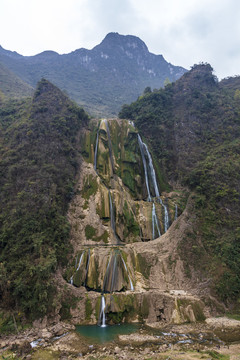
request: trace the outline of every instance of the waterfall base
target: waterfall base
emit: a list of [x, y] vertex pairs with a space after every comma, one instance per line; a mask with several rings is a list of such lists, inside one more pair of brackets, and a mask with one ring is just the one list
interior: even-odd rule
[[86, 338], [92, 342], [97, 343], [103, 343], [115, 340], [118, 336], [119, 335], [127, 335], [137, 331], [140, 327], [141, 325], [136, 323], [134, 324], [123, 324], [111, 325], [103, 328], [96, 325], [77, 325], [76, 327], [76, 331]]

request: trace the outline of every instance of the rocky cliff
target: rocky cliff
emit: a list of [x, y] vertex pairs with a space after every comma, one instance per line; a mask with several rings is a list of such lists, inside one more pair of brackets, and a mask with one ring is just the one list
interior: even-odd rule
[[[195, 220], [193, 202], [186, 189], [180, 188], [173, 190], [168, 188], [159, 168], [151, 165], [152, 157], [145, 142], [145, 149], [142, 154], [138, 132], [133, 123], [126, 120], [109, 119], [107, 120], [92, 120], [81, 141], [84, 160], [81, 166], [81, 174], [77, 186], [77, 194], [72, 201], [69, 209], [68, 216], [71, 226], [71, 240], [74, 251], [71, 261], [63, 276], [68, 283], [68, 292], [75, 296], [79, 305], [71, 310], [73, 322], [95, 323], [99, 321], [101, 310], [101, 296], [105, 297], [105, 313], [108, 322], [131, 321], [164, 322], [183, 323], [181, 322], [203, 320], [209, 311], [203, 300], [209, 298], [208, 282], [192, 268], [188, 268], [191, 275], [185, 271], [184, 264], [178, 253], [180, 242], [191, 229]], [[156, 169], [157, 190], [155, 187], [151, 171]]]

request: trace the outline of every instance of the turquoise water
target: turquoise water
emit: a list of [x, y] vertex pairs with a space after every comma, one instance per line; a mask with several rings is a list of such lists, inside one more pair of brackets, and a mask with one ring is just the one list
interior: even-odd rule
[[117, 338], [118, 335], [126, 335], [135, 332], [140, 328], [140, 324], [133, 323], [135, 324], [125, 324], [113, 325], [109, 325], [105, 327], [101, 327], [96, 325], [77, 325], [76, 327], [76, 331], [89, 340], [93, 342], [102, 343], [112, 341]]

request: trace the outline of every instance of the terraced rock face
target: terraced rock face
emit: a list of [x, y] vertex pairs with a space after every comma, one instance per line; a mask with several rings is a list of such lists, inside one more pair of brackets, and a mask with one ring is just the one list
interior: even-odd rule
[[[105, 294], [106, 305], [105, 312], [110, 321], [145, 319], [156, 321], [166, 320], [175, 322], [194, 321], [199, 317], [203, 317], [203, 305], [197, 297], [193, 298], [187, 293], [192, 289], [192, 285], [184, 272], [182, 262], [177, 258], [178, 231], [182, 237], [187, 228], [187, 210], [184, 211], [186, 192], [161, 192], [167, 188], [160, 170], [156, 167], [147, 145], [143, 143], [145, 150], [141, 152], [138, 133], [134, 125], [126, 120], [113, 119], [111, 120], [92, 120], [82, 140], [83, 146], [82, 150], [83, 158], [78, 186], [78, 193], [73, 200], [69, 209], [69, 220], [72, 226], [71, 238], [74, 250], [72, 263], [68, 267], [64, 277], [72, 284], [72, 289], [85, 287], [88, 292], [85, 307], [89, 312], [88, 302], [91, 303], [91, 316], [85, 312], [78, 315], [74, 312], [75, 321], [97, 322], [101, 304], [101, 297], [92, 291]], [[169, 293], [175, 289], [182, 289], [182, 293]]]

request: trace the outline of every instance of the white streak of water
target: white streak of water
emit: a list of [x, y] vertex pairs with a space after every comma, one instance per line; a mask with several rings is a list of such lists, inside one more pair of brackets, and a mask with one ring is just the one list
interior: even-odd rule
[[130, 276], [125, 262], [121, 254], [121, 258], [127, 274], [128, 276], [130, 285], [131, 291], [134, 291], [134, 289]]
[[94, 160], [94, 168], [96, 172], [97, 169], [97, 154], [98, 150], [99, 134], [99, 129], [97, 132], [96, 145], [95, 145]]
[[108, 276], [110, 264], [112, 257], [112, 253], [111, 253], [108, 263], [106, 271], [104, 278], [103, 285], [103, 293], [105, 290], [106, 283]]
[[155, 170], [153, 166], [152, 159], [151, 155], [146, 144], [144, 142], [143, 145], [145, 148], [148, 158], [148, 160], [150, 171], [151, 176], [153, 185], [154, 187], [155, 195], [158, 199], [160, 196], [159, 191], [157, 183]]
[[109, 198], [110, 214], [111, 226], [114, 233], [114, 235], [116, 235], [115, 222], [114, 210], [113, 205], [111, 194], [110, 189], [109, 191]]
[[150, 189], [149, 188], [148, 176], [146, 160], [144, 153], [144, 143], [143, 143], [141, 138], [139, 134], [138, 135], [138, 141], [141, 154], [143, 164], [144, 168], [145, 180], [148, 196], [148, 197], [147, 201], [151, 201]]
[[100, 317], [101, 325], [99, 326], [103, 327], [106, 327], [106, 323], [105, 308], [106, 307], [104, 295], [102, 293], [101, 302]]
[[133, 121], [129, 120], [128, 119], [129, 124], [134, 127], [135, 127], [135, 125]]
[[80, 257], [77, 269], [76, 270], [77, 272], [80, 268], [83, 256], [85, 251], [83, 251]]
[[161, 235], [161, 234], [160, 230], [157, 216], [154, 202], [153, 201], [152, 212], [152, 239], [155, 239], [157, 236], [155, 236], [155, 228], [157, 228], [158, 235], [159, 238]]
[[111, 164], [112, 169], [112, 173], [114, 173], [114, 166], [113, 155], [112, 148], [111, 139], [110, 132], [108, 124], [108, 121], [105, 119], [103, 120], [106, 126], [106, 128], [108, 140], [109, 153]]

